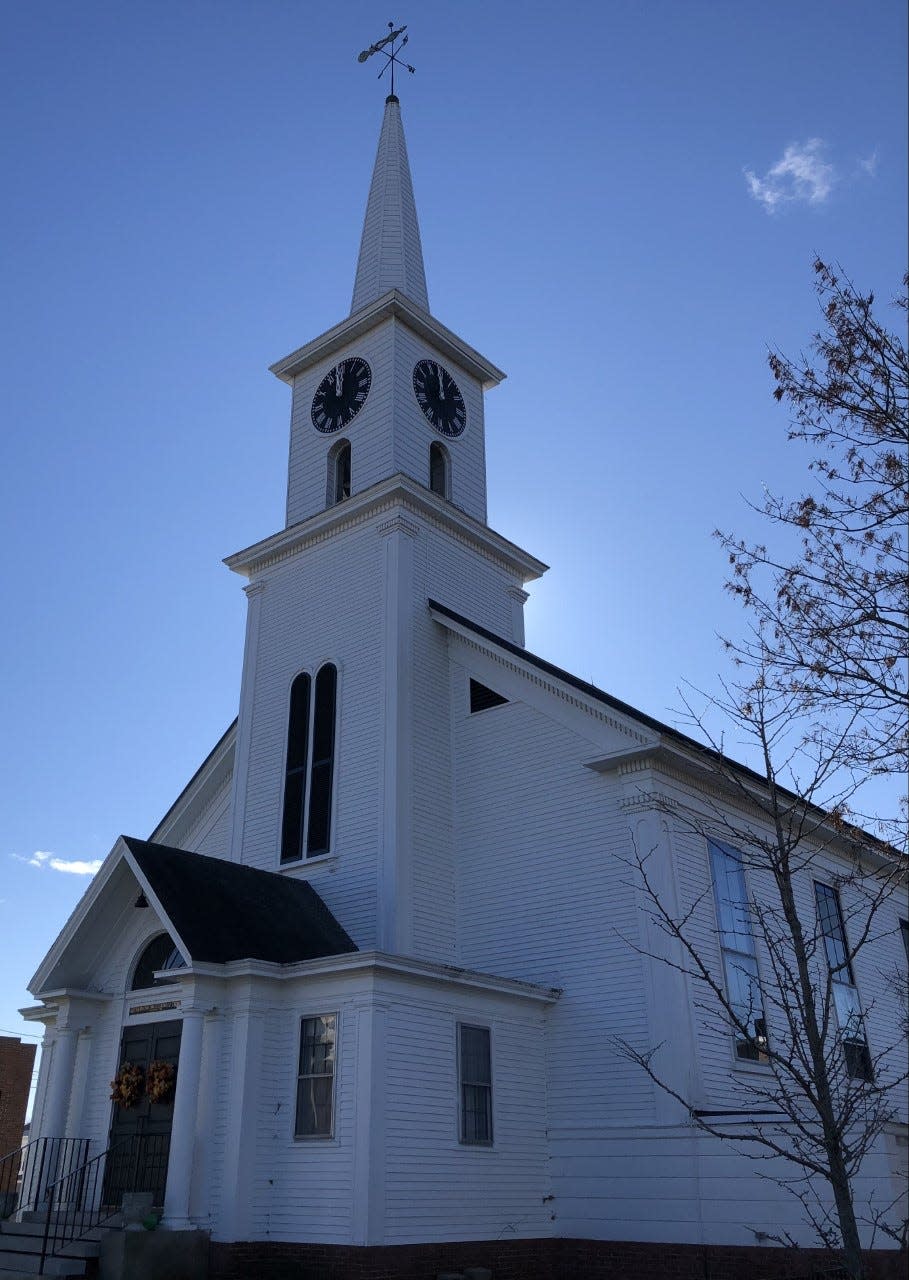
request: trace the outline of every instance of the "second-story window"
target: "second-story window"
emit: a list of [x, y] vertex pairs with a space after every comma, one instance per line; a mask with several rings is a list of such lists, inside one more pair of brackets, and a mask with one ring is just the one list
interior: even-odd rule
[[712, 841], [708, 841], [727, 996], [734, 1019], [735, 1052], [738, 1059], [767, 1062], [767, 1032], [745, 878], [740, 855], [731, 847]]
[[330, 850], [336, 714], [337, 670], [333, 664], [327, 663], [319, 671], [313, 683], [308, 673], [301, 673], [294, 680], [291, 691], [286, 760], [280, 861], [285, 864], [326, 853]]
[[838, 892], [834, 887], [815, 881], [815, 893], [820, 931], [823, 937], [830, 974], [834, 1005], [841, 1036], [847, 1072], [850, 1077], [869, 1081], [874, 1078], [858, 993], [855, 984]]

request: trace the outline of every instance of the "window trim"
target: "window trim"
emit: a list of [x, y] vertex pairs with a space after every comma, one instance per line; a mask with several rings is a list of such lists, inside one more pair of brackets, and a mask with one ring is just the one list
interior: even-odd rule
[[[328, 452], [327, 457], [328, 465], [326, 481], [326, 506], [330, 508], [348, 500], [352, 493], [352, 449], [350, 440], [345, 437], [334, 442]], [[339, 467], [340, 461], [345, 452], [348, 460], [347, 475], [347, 493], [339, 495], [338, 491]]]
[[[277, 839], [277, 860], [279, 869], [303, 867], [333, 856], [336, 830], [337, 783], [340, 729], [340, 693], [341, 673], [339, 662], [332, 658], [324, 658], [315, 669], [304, 668], [296, 672], [291, 680], [286, 702], [287, 711], [286, 715], [281, 793]], [[318, 677], [329, 667], [334, 668], [334, 716], [332, 724], [332, 753], [329, 761], [330, 769], [329, 796], [327, 809], [328, 835], [327, 848], [308, 854], [315, 742], [316, 697]], [[302, 820], [297, 856], [285, 858], [285, 815], [291, 734], [291, 717], [293, 690], [297, 680], [305, 676], [309, 681], [306, 741], [305, 773], [302, 804]]]
[[[755, 937], [750, 915], [747, 919], [747, 935], [751, 945], [750, 952], [726, 946], [723, 939], [724, 931], [720, 910], [719, 888], [715, 873], [713, 848], [739, 865], [746, 900], [741, 905], [750, 910], [750, 901], [743, 857], [739, 850], [723, 841], [712, 837], [706, 837], [709, 871], [717, 939], [722, 969], [723, 985], [728, 1003], [733, 1004], [733, 992], [729, 977], [729, 966], [735, 957], [747, 957], [753, 961], [758, 991], [761, 1002], [759, 1020], [763, 1023], [765, 1044], [769, 1046], [770, 1042], [763, 982]], [[744, 1043], [738, 1030], [730, 1024], [726, 1028], [731, 1044], [733, 1062], [736, 1068], [753, 1069], [765, 1069], [769, 1064], [769, 1055], [758, 1046], [755, 1057], [739, 1053], [739, 1046]], [[759, 1040], [757, 1018], [751, 1018], [755, 1028], [755, 1039]]]
[[[339, 1052], [341, 1019], [340, 1010], [322, 1010], [318, 1012], [304, 1012], [299, 1015], [296, 1040], [296, 1069], [293, 1076], [293, 1141], [298, 1142], [326, 1142], [337, 1141], [336, 1126], [339, 1071]], [[313, 1074], [305, 1077], [301, 1070], [304, 1025], [308, 1022], [328, 1018], [334, 1018], [332, 1073], [330, 1129], [327, 1133], [302, 1133], [298, 1131], [299, 1117], [299, 1093], [300, 1081], [305, 1078], [324, 1078], [324, 1073], [318, 1077]]]
[[[496, 1128], [494, 1105], [494, 1062], [492, 1029], [489, 1024], [463, 1021], [456, 1022], [456, 1068], [457, 1090], [457, 1130], [458, 1146], [474, 1149], [489, 1150], [494, 1149]], [[462, 1033], [464, 1029], [485, 1032], [488, 1053], [488, 1083], [480, 1081], [464, 1081], [462, 1073]], [[476, 1139], [465, 1136], [465, 1121], [464, 1092], [465, 1086], [472, 1088], [485, 1088], [488, 1092], [488, 1137]]]

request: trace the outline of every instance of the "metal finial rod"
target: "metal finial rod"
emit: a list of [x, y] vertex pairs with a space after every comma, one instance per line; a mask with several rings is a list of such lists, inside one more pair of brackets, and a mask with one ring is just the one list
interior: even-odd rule
[[[381, 79], [384, 74], [391, 68], [390, 78], [391, 96], [395, 97], [395, 66], [401, 64], [409, 73], [414, 74], [415, 68], [411, 65], [402, 61], [399, 56], [409, 38], [405, 33], [407, 29], [406, 25], [396, 29], [393, 22], [388, 22], [389, 34], [364, 50], [358, 56], [358, 62], [364, 62], [375, 53], [380, 53], [387, 59], [377, 78]], [[403, 36], [397, 47], [394, 42]]]

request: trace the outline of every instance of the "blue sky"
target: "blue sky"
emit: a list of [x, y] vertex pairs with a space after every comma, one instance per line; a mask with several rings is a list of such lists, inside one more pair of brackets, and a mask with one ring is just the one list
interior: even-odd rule
[[[387, 6], [226, 0], [30, 3], [5, 7], [0, 70], [4, 196], [0, 209], [4, 414], [0, 507], [5, 546], [0, 864], [0, 1029], [33, 1033], [17, 1016], [27, 981], [120, 831], [145, 837], [236, 713], [246, 600], [221, 559], [282, 524], [290, 397], [266, 367], [346, 315], [385, 89], [355, 54], [385, 32]], [[527, 605], [527, 646], [651, 714], [674, 723], [681, 679], [711, 691], [726, 666], [715, 633], [736, 634], [744, 622], [722, 591], [724, 561], [710, 530], [760, 531], [743, 498], [802, 485], [804, 460], [786, 440], [786, 413], [772, 401], [767, 345], [795, 354], [818, 323], [810, 263], [815, 254], [840, 261], [858, 285], [892, 297], [906, 264], [906, 15], [903, 0], [767, 0], [446, 4], [425, 1], [407, 14], [416, 74], [399, 85], [434, 314], [509, 374], [487, 400], [490, 524], [552, 566]]]

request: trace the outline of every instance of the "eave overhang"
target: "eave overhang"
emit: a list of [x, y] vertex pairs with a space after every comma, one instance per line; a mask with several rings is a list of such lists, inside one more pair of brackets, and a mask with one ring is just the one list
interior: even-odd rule
[[225, 559], [228, 568], [246, 577], [250, 577], [348, 525], [358, 524], [376, 514], [394, 508], [434, 521], [457, 537], [502, 563], [525, 582], [540, 578], [548, 566], [483, 524], [408, 477], [399, 473], [299, 523], [289, 527]]
[[453, 332], [397, 290], [393, 289], [270, 367], [270, 372], [290, 385], [297, 376], [315, 364], [325, 360], [388, 318], [395, 318], [434, 347], [443, 356], [477, 379], [485, 390], [497, 385], [507, 376], [477, 351], [464, 342]]

